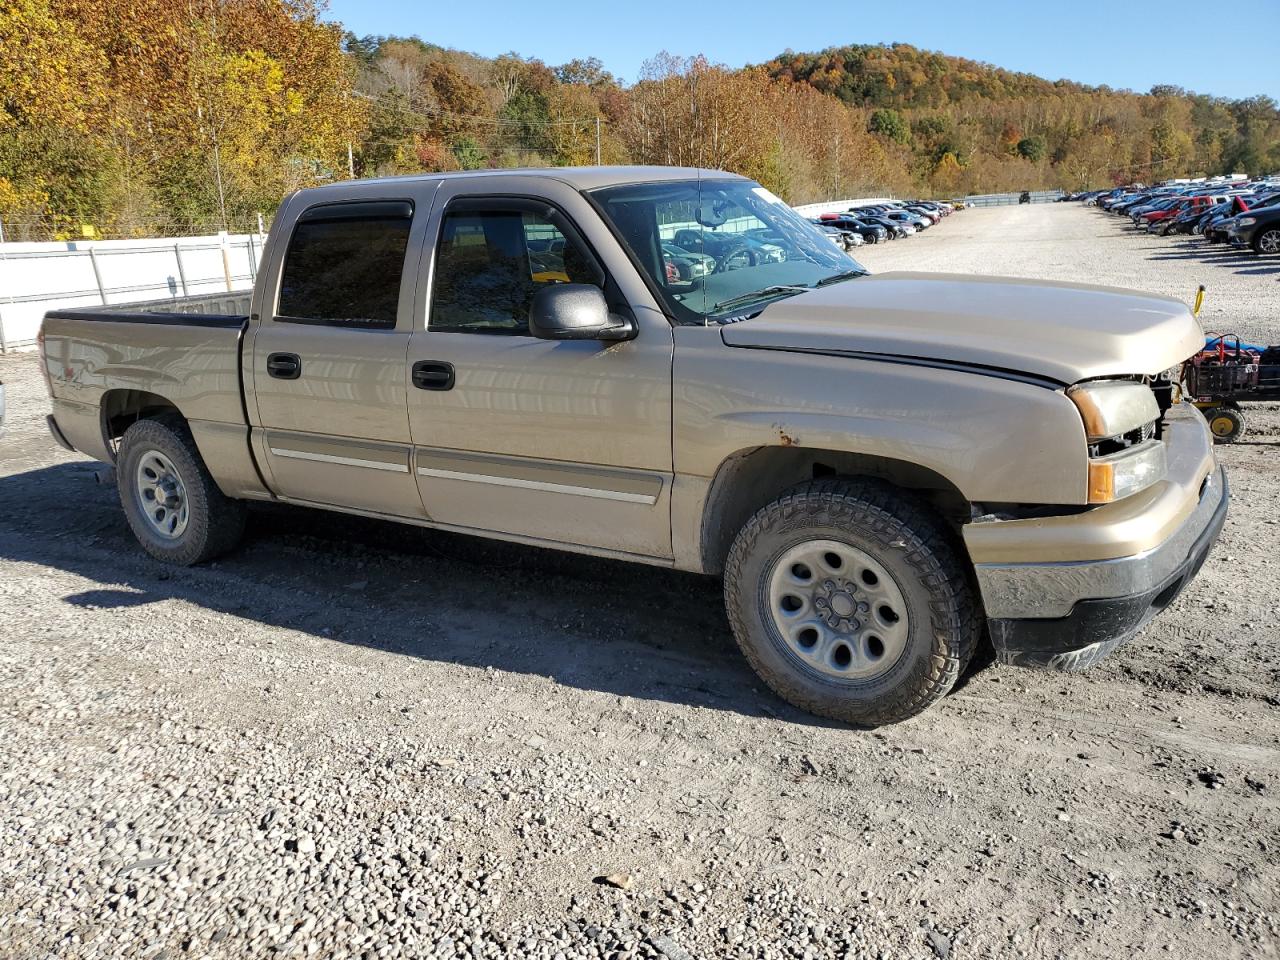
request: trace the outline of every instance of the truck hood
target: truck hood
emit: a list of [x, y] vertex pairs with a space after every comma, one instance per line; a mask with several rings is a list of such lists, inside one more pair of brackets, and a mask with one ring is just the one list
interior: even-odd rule
[[728, 346], [840, 354], [853, 353], [931, 360], [1024, 373], [1066, 384], [1096, 377], [1160, 373], [1182, 362], [1204, 347], [1203, 331], [1187, 305], [1173, 298], [1127, 290], [1074, 283], [965, 275], [893, 272], [838, 283], [772, 303], [755, 317], [724, 325], [721, 336]]

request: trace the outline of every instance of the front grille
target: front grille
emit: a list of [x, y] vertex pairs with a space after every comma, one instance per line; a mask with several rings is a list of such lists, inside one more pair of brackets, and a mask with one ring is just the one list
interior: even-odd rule
[[1161, 419], [1149, 422], [1123, 434], [1095, 441], [1089, 445], [1089, 457], [1095, 458], [1116, 453], [1147, 441], [1158, 438]]

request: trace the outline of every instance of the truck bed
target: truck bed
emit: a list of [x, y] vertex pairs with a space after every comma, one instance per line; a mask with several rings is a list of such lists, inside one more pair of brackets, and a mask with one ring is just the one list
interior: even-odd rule
[[45, 319], [121, 322], [132, 323], [178, 324], [190, 326], [237, 327], [244, 325], [249, 319], [252, 291], [235, 292], [171, 298], [133, 303], [80, 307], [48, 311]]
[[205, 457], [247, 457], [247, 418], [243, 398], [241, 347], [249, 321], [251, 291], [237, 293], [195, 296], [135, 303], [47, 311], [41, 329], [42, 350], [58, 431], [75, 448], [99, 460], [112, 460], [110, 437], [104, 433], [104, 419], [124, 396], [152, 395], [176, 407], [188, 423]]

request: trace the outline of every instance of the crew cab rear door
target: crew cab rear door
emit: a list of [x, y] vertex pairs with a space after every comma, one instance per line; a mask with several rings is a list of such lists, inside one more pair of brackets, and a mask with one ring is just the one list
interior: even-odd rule
[[[621, 247], [583, 196], [559, 179], [513, 175], [444, 180], [435, 198], [422, 269], [429, 280], [419, 292], [418, 323], [409, 343], [409, 415], [416, 477], [426, 513], [437, 524], [562, 545], [575, 545], [650, 558], [670, 559], [672, 330]], [[635, 339], [622, 343], [542, 340], [528, 333], [528, 308], [534, 292], [545, 284], [582, 281], [602, 286], [612, 312], [629, 316], [639, 328]]]
[[420, 518], [424, 515], [411, 468], [405, 366], [417, 286], [417, 269], [435, 181], [404, 181], [363, 184], [358, 199], [316, 197], [304, 206], [290, 206], [279, 214], [284, 221], [273, 226], [272, 263], [256, 299], [258, 315], [251, 348], [249, 409], [255, 453], [268, 472], [269, 487], [281, 498], [401, 517]]

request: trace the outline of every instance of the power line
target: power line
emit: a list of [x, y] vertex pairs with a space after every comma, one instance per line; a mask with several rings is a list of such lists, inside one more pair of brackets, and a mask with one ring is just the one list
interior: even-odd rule
[[409, 115], [425, 119], [432, 119], [446, 117], [476, 122], [520, 127], [535, 126], [570, 125], [590, 125], [610, 122], [603, 118], [595, 117], [566, 120], [517, 120], [470, 115], [436, 108], [423, 108], [416, 110], [387, 100], [385, 95], [372, 95], [351, 90], [352, 95], [384, 106], [396, 108]]

